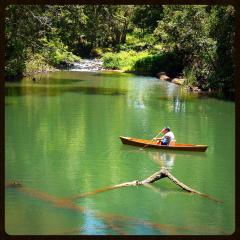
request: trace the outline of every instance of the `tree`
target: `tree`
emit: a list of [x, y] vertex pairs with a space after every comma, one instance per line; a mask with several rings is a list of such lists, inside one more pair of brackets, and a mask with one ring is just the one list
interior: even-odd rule
[[124, 6], [116, 5], [85, 5], [84, 12], [87, 17], [86, 24], [84, 27], [84, 34], [88, 42], [90, 42], [91, 47], [104, 47], [111, 46], [113, 47], [119, 44], [125, 44], [126, 36], [130, 22], [130, 18], [129, 17], [132, 7], [128, 5]]
[[158, 21], [162, 19], [163, 15], [163, 6], [161, 5], [135, 5], [133, 11], [132, 17], [131, 20], [134, 25], [142, 30], [143, 33], [152, 33], [157, 26], [158, 25]]
[[210, 81], [210, 86], [217, 88], [224, 89], [225, 92], [234, 91], [234, 81], [233, 83], [234, 75], [234, 67], [235, 69], [234, 60], [234, 55], [235, 51], [234, 47], [235, 37], [235, 12], [234, 7], [230, 6], [223, 6], [217, 5], [212, 7], [211, 11], [210, 20], [211, 27], [210, 30], [210, 35], [216, 42], [216, 52], [217, 56], [216, 61], [216, 69], [215, 73], [211, 76]]
[[200, 77], [206, 79], [210, 73], [214, 70], [215, 52], [216, 43], [209, 35], [209, 25], [207, 21], [208, 17], [208, 14], [205, 9], [205, 6], [180, 5], [178, 6], [164, 6], [164, 18], [160, 21], [158, 26], [154, 32], [165, 45], [165, 50], [172, 50], [178, 52], [183, 58], [186, 66], [190, 69], [196, 73], [196, 77]]
[[181, 55], [184, 61], [185, 67], [184, 73], [194, 79], [197, 84], [204, 88], [209, 88], [218, 89], [228, 91], [233, 91], [234, 65], [233, 59], [234, 53], [234, 38], [235, 34], [234, 23], [234, 8], [231, 6], [218, 6], [178, 5], [171, 6], [163, 6], [164, 18], [159, 22], [158, 26], [155, 30], [156, 35], [164, 44], [166, 51], [174, 51]]
[[5, 60], [6, 61], [5, 68], [5, 72], [8, 77], [12, 78], [17, 76], [19, 77], [21, 76], [25, 66], [25, 61], [27, 57], [27, 49], [30, 48], [34, 52], [38, 48], [40, 43], [39, 39], [44, 35], [44, 33], [49, 26], [48, 18], [42, 15], [43, 8], [41, 6], [23, 5], [9, 5], [6, 9], [6, 18], [5, 39], [6, 43]]

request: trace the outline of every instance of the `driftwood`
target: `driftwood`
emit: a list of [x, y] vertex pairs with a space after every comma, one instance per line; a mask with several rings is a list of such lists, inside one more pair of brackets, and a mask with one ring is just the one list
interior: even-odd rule
[[182, 188], [183, 190], [188, 192], [190, 193], [197, 194], [201, 196], [209, 199], [219, 203], [223, 203], [223, 202], [212, 197], [206, 194], [200, 192], [189, 187], [181, 182], [176, 178], [164, 167], [162, 167], [159, 171], [153, 174], [147, 178], [141, 181], [137, 180], [131, 181], [132, 182], [127, 182], [108, 187], [85, 193], [79, 194], [69, 198], [66, 198], [66, 200], [70, 200], [73, 201], [80, 198], [89, 196], [115, 189], [132, 186], [146, 186], [166, 177], [169, 179], [178, 186]]
[[169, 179], [178, 186], [182, 188], [183, 190], [188, 192], [190, 193], [197, 194], [201, 196], [209, 199], [219, 203], [223, 203], [223, 202], [214, 198], [209, 195], [200, 192], [189, 187], [181, 182], [175, 177], [164, 167], [162, 167], [159, 171], [153, 174], [147, 178], [141, 181], [137, 180], [131, 181], [132, 182], [127, 182], [108, 187], [85, 193], [78, 194], [74, 196], [67, 198], [61, 199], [61, 201], [59, 201], [59, 199], [44, 193], [36, 191], [28, 191], [28, 189], [27, 188], [23, 188], [21, 184], [17, 182], [13, 182], [7, 183], [4, 185], [7, 187], [15, 187], [20, 189], [20, 191], [24, 192], [24, 191], [32, 194], [38, 198], [40, 199], [47, 200], [53, 203], [57, 203], [61, 202], [62, 204], [74, 201], [75, 200], [80, 198], [85, 197], [112, 190], [124, 187], [135, 186], [142, 186], [140, 185], [146, 186], [166, 177]]

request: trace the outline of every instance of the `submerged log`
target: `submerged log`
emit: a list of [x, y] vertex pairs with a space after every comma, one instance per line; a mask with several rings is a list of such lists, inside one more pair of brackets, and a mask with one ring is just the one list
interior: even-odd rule
[[[167, 232], [165, 233], [172, 234], [176, 233], [179, 228], [171, 225], [165, 224], [161, 224], [132, 217], [116, 215], [109, 214], [96, 211], [76, 204], [70, 200], [62, 199], [40, 191], [26, 187], [18, 182], [14, 181], [12, 182], [6, 182], [5, 185], [6, 188], [12, 188], [19, 192], [23, 193], [31, 197], [47, 202], [51, 204], [55, 207], [65, 209], [84, 214], [88, 213], [94, 216], [98, 219], [103, 221], [105, 224], [107, 226], [119, 235], [124, 235], [128, 234], [117, 224], [119, 222], [124, 224], [123, 226], [130, 223], [148, 225], [157, 230]], [[135, 181], [130, 184], [121, 184], [114, 186], [116, 188], [133, 185]], [[79, 228], [76, 232], [80, 232], [85, 229]], [[94, 226], [90, 228], [95, 228]]]
[[9, 181], [5, 183], [5, 187], [8, 188], [17, 188], [22, 187], [21, 183], [20, 183], [16, 181], [12, 181], [12, 182]]
[[[24, 193], [30, 196], [50, 203], [57, 207], [70, 210], [84, 214], [87, 212], [92, 215], [101, 220], [111, 229], [115, 232], [120, 235], [125, 235], [128, 233], [124, 231], [123, 226], [118, 226], [117, 222], [123, 222], [125, 225], [127, 221], [131, 221], [135, 224], [141, 224], [150, 226], [158, 230], [163, 231], [169, 234], [173, 234], [177, 233], [179, 229], [175, 227], [170, 225], [166, 225], [129, 217], [125, 216], [115, 216], [104, 213], [101, 213], [95, 210], [92, 210], [74, 203], [73, 201], [80, 198], [85, 197], [112, 190], [124, 187], [135, 186], [144, 186], [148, 187], [154, 191], [162, 192], [159, 189], [151, 185], [153, 183], [166, 177], [178, 186], [182, 188], [185, 192], [197, 194], [201, 196], [209, 199], [219, 203], [223, 203], [222, 202], [208, 195], [195, 190], [189, 187], [181, 182], [175, 177], [163, 166], [161, 169], [145, 179], [141, 181], [137, 180], [132, 181], [123, 183], [89, 192], [76, 195], [69, 198], [62, 199], [48, 194], [43, 192], [37, 191], [36, 190], [24, 187], [22, 184], [16, 181], [12, 182], [6, 182], [5, 187], [9, 188], [13, 188], [20, 192]], [[81, 232], [81, 229], [78, 230]]]

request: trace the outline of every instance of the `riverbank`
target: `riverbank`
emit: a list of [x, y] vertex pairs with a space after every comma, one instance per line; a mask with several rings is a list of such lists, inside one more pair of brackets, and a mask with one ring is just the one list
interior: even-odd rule
[[157, 53], [149, 51], [144, 51], [138, 52], [132, 50], [128, 51], [123, 51], [116, 53], [111, 52], [103, 54], [102, 58], [103, 62], [103, 66], [108, 69], [118, 70], [122, 70], [124, 72], [133, 73], [139, 75], [152, 76], [156, 77], [161, 80], [165, 80], [178, 85], [188, 87], [188, 90], [194, 92], [207, 91], [206, 86], [204, 86], [197, 81], [195, 76], [193, 72], [186, 70], [181, 56], [175, 52], [168, 51], [170, 52], [161, 51]]
[[198, 95], [204, 97], [210, 97], [223, 100], [231, 101], [235, 101], [234, 93], [225, 93], [219, 90], [205, 89], [201, 89], [201, 87], [196, 86], [188, 84], [187, 85], [188, 79], [177, 76], [171, 78], [167, 76], [165, 72], [161, 72], [156, 74], [150, 73], [143, 73], [135, 71], [126, 71], [119, 69], [105, 69], [101, 71], [105, 71], [114, 72], [126, 73], [130, 73], [141, 76], [149, 76], [158, 78], [161, 81], [166, 81], [173, 84], [178, 85], [178, 86], [183, 88], [187, 91]]

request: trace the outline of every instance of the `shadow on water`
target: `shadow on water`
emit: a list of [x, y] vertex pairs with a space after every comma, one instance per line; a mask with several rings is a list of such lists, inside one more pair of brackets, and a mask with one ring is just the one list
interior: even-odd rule
[[81, 92], [88, 94], [95, 95], [93, 94], [108, 95], [125, 95], [127, 92], [127, 90], [123, 90], [116, 88], [112, 88], [94, 87], [86, 87], [80, 86], [82, 87], [75, 87], [68, 90], [69, 91], [75, 93], [83, 93]]
[[17, 102], [15, 101], [5, 100], [5, 106], [12, 106], [17, 104]]
[[73, 86], [69, 87], [65, 86], [63, 87], [59, 86], [53, 87], [43, 86], [37, 85], [39, 86], [26, 86], [26, 87], [19, 85], [20, 86], [5, 87], [5, 96], [24, 96], [28, 95], [47, 96], [57, 96], [63, 94], [67, 92], [78, 93], [82, 93], [90, 95], [109, 95], [113, 96], [124, 95], [127, 93], [127, 90], [115, 88], [92, 87], [84, 86]]
[[92, 74], [92, 76], [103, 77], [108, 77], [121, 78], [123, 76], [129, 76], [133, 75], [134, 77], [134, 74], [122, 72], [110, 71], [104, 71], [100, 72], [97, 72]]
[[178, 96], [168, 96], [170, 95], [163, 96], [159, 96], [158, 99], [162, 101], [171, 101], [175, 103], [178, 103], [179, 101], [184, 102], [189, 102], [196, 101], [200, 99], [208, 99], [208, 96], [206, 95], [188, 94], [190, 93], [185, 92], [187, 93], [182, 93]]
[[74, 79], [56, 78], [58, 79], [51, 78], [51, 80], [50, 80], [46, 78], [36, 77], [36, 83], [41, 83], [51, 85], [55, 85], [59, 84], [64, 85], [72, 84], [82, 82], [87, 80], [81, 79]]
[[170, 101], [176, 103], [180, 101], [181, 102], [192, 102], [200, 100], [207, 100], [210, 98], [214, 98], [219, 100], [228, 101], [234, 101], [234, 100], [232, 96], [227, 96], [223, 94], [219, 93], [211, 93], [203, 91], [204, 92], [196, 92], [198, 93], [190, 92], [186, 89], [182, 89], [180, 94], [178, 95], [175, 94], [159, 96], [156, 98], [162, 101]]

